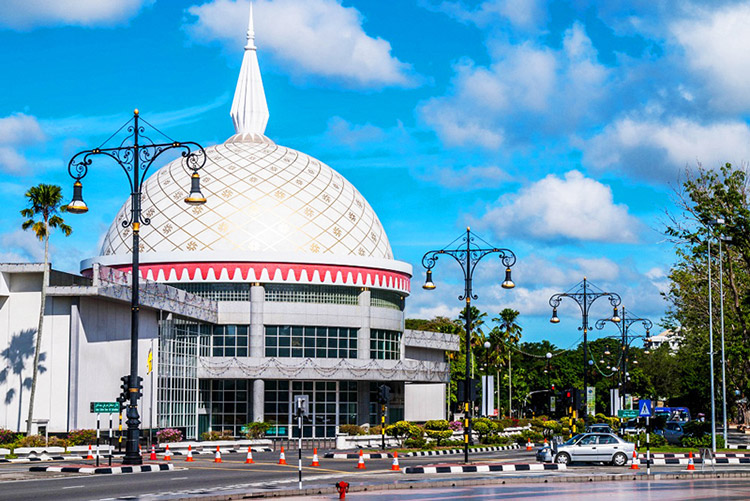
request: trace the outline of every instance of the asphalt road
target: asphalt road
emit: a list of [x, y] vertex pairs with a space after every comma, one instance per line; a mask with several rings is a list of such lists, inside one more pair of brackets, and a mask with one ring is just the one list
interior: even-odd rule
[[[255, 464], [245, 465], [245, 454], [223, 454], [224, 463], [214, 463], [212, 455], [197, 455], [194, 463], [185, 463], [184, 457], [176, 456], [173, 462], [177, 470], [168, 472], [115, 475], [89, 475], [38, 473], [29, 473], [29, 464], [0, 464], [0, 500], [101, 500], [151, 498], [171, 499], [212, 494], [255, 491], [262, 492], [297, 488], [297, 452], [287, 454], [288, 465], [278, 465], [278, 453], [254, 453]], [[426, 480], [448, 480], [449, 475], [406, 475], [400, 472], [391, 472], [391, 459], [367, 460], [365, 470], [356, 470], [356, 460], [337, 460], [321, 458], [321, 468], [309, 468], [312, 456], [305, 452], [303, 463], [303, 487], [329, 487], [342, 479], [355, 485], [389, 484], [394, 482], [407, 483], [417, 486]], [[478, 463], [500, 462], [509, 463], [523, 463], [534, 462], [534, 452], [516, 450], [491, 453], [474, 453], [471, 458]], [[589, 465], [575, 465], [566, 472], [543, 473], [549, 476], [602, 474], [607, 473], [628, 474], [627, 468]], [[460, 463], [463, 455], [429, 457], [400, 458], [400, 466]], [[652, 472], [676, 472], [685, 467], [652, 467]], [[487, 478], [474, 474], [458, 474], [452, 478]], [[509, 474], [505, 477], [517, 477], [530, 474]], [[15, 476], [26, 480], [9, 480]], [[59, 464], [54, 461], [41, 464]]]

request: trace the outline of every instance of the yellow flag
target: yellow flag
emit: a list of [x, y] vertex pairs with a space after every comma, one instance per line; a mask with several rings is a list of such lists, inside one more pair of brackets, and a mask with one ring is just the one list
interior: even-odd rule
[[151, 373], [153, 369], [153, 356], [152, 349], [150, 349], [147, 358], [147, 374]]

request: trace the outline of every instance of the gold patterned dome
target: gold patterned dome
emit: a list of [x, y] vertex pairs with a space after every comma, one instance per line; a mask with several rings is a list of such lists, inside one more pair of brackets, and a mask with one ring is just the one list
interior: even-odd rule
[[[190, 207], [183, 202], [189, 185], [190, 173], [178, 159], [164, 166], [146, 180], [142, 188], [142, 214], [151, 220], [151, 225], [141, 227], [141, 253], [229, 251], [241, 259], [244, 251], [338, 255], [394, 259], [386, 233], [373, 209], [355, 187], [336, 171], [318, 160], [298, 151], [277, 145], [262, 134], [237, 134], [221, 144], [206, 148], [207, 162], [201, 173], [201, 187], [207, 201], [206, 205]], [[121, 224], [129, 218], [131, 207], [129, 198], [120, 210], [105, 236], [101, 251], [102, 256], [130, 255], [132, 251], [132, 229]]]

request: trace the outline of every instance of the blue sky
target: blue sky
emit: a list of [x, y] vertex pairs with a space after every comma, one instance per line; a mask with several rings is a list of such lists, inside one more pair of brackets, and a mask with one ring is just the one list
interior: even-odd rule
[[[658, 322], [666, 307], [661, 298], [674, 251], [662, 234], [666, 211], [675, 212], [672, 189], [699, 163], [711, 169], [725, 162], [741, 164], [750, 158], [750, 94], [746, 90], [750, 67], [750, 2], [571, 1], [497, 0], [473, 1], [255, 0], [256, 42], [270, 113], [266, 134], [278, 143], [318, 157], [348, 178], [371, 203], [388, 233], [396, 258], [413, 264], [415, 275], [407, 316], [455, 315], [460, 308], [461, 276], [455, 263], [441, 261], [435, 271], [436, 291], [422, 291], [421, 255], [450, 243], [468, 226], [492, 244], [513, 249], [518, 256], [512, 292], [499, 289], [503, 271], [496, 259], [483, 259], [475, 273], [476, 306], [493, 316], [505, 306], [519, 309], [526, 340], [550, 339], [562, 347], [577, 341], [580, 315], [570, 300], [560, 308], [561, 324], [550, 326], [548, 296], [568, 289], [584, 276], [603, 289], [620, 293], [629, 310]], [[11, 0], [0, 3], [0, 44], [4, 49], [0, 104], [0, 191], [10, 207], [0, 219], [0, 262], [41, 260], [41, 246], [20, 228], [25, 189], [40, 182], [59, 183], [70, 197], [67, 161], [78, 150], [98, 146], [139, 108], [143, 117], [175, 138], [208, 145], [223, 141], [234, 132], [228, 111], [242, 58], [248, 6], [247, 1], [87, 0]], [[123, 173], [103, 164], [87, 178], [85, 196], [93, 211], [82, 218], [66, 216], [75, 228], [71, 238], [54, 235], [52, 254], [54, 268], [77, 272], [79, 260], [98, 254], [101, 238], [128, 193]], [[593, 317], [610, 314], [603, 299], [594, 307]]]

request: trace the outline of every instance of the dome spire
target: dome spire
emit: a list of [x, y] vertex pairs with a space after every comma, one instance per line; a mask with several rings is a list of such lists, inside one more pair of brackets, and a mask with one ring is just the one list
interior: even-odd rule
[[247, 37], [242, 64], [230, 113], [233, 121], [236, 133], [241, 134], [247, 133], [263, 135], [269, 118], [269, 114], [258, 63], [256, 47], [254, 40], [253, 3], [251, 0]]

